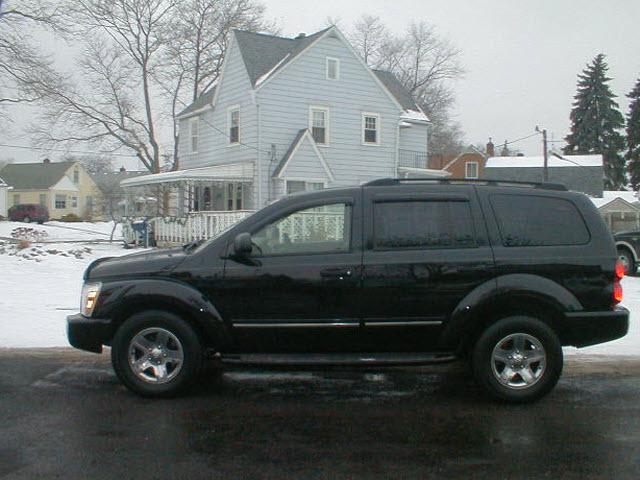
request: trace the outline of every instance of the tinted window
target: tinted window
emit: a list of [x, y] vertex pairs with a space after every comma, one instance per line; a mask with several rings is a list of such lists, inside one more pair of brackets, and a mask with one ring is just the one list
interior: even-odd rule
[[590, 236], [583, 219], [573, 203], [563, 199], [529, 195], [492, 195], [491, 201], [497, 220], [504, 246], [538, 246], [571, 245], [585, 244], [589, 241]]
[[394, 201], [392, 202], [375, 202], [374, 207], [374, 226], [375, 248], [382, 249], [425, 248], [458, 248], [475, 246], [475, 240], [471, 214], [468, 202], [458, 201]]
[[270, 255], [302, 254], [319, 253], [345, 252], [350, 250], [351, 206], [339, 203], [296, 211], [262, 228], [251, 237], [254, 243], [254, 252], [255, 256]]

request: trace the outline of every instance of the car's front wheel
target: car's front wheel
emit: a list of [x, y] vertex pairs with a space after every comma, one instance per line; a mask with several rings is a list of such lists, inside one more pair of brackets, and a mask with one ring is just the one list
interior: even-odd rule
[[117, 331], [112, 343], [111, 358], [114, 369], [118, 377], [124, 385], [137, 394], [149, 397], [169, 397], [182, 392], [196, 380], [201, 372], [203, 361], [203, 351], [199, 337], [192, 327], [185, 321], [172, 313], [155, 310], [142, 312], [134, 315], [124, 322]]
[[476, 381], [494, 398], [515, 403], [521, 403], [534, 401], [546, 395], [556, 384], [561, 374], [563, 365], [563, 356], [561, 344], [555, 332], [543, 322], [535, 318], [523, 316], [515, 316], [503, 319], [488, 327], [480, 336], [475, 344], [472, 354], [472, 365]]

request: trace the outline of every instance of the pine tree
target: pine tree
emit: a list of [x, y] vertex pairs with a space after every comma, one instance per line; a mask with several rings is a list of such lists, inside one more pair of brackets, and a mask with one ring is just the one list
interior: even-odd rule
[[628, 149], [626, 157], [628, 164], [631, 185], [636, 192], [640, 186], [640, 77], [633, 90], [627, 96], [630, 100], [629, 111], [627, 115], [627, 129], [626, 127]]
[[603, 154], [605, 181], [605, 190], [619, 190], [626, 184], [625, 160], [622, 155], [625, 145], [624, 136], [618, 131], [624, 128], [624, 119], [615, 100], [616, 96], [612, 92], [608, 84], [611, 78], [607, 77], [608, 66], [604, 54], [599, 54], [578, 76], [577, 91], [570, 116], [571, 124], [571, 133], [565, 138], [567, 145], [564, 150], [564, 154]]

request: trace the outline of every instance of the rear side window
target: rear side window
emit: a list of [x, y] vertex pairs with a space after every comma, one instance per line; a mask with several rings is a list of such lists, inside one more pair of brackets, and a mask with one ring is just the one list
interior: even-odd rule
[[510, 247], [521, 246], [545, 246], [578, 245], [589, 243], [590, 234], [581, 215], [573, 203], [565, 199], [528, 195], [492, 195], [490, 199], [498, 224], [504, 246]]
[[462, 248], [475, 246], [475, 237], [469, 203], [462, 201], [390, 201], [374, 203], [374, 244], [376, 249], [413, 249], [436, 248]]

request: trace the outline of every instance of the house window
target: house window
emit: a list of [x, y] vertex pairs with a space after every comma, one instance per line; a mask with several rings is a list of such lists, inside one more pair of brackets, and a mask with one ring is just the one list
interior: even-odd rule
[[42, 206], [46, 206], [46, 194], [39, 194], [39, 204]]
[[242, 183], [229, 183], [227, 187], [227, 210], [231, 211], [236, 210], [242, 210], [243, 206], [243, 193], [244, 189]]
[[339, 80], [340, 72], [340, 60], [336, 58], [326, 57], [326, 78], [330, 80]]
[[191, 153], [197, 153], [199, 144], [199, 118], [195, 118], [190, 121], [190, 133], [191, 143], [190, 145], [191, 149]]
[[470, 179], [475, 179], [479, 178], [478, 171], [478, 162], [466, 162], [465, 165], [465, 178]]
[[55, 197], [55, 208], [58, 209], [65, 209], [66, 207], [66, 195], [62, 195], [56, 194]]
[[79, 184], [79, 170], [77, 169], [75, 169], [73, 173], [73, 181], [75, 185]]
[[239, 135], [240, 121], [240, 109], [236, 107], [229, 110], [228, 118], [229, 130], [229, 144], [238, 144], [240, 141]]
[[380, 116], [377, 114], [364, 113], [362, 122], [363, 132], [363, 144], [368, 145], [379, 145], [380, 139], [379, 129], [380, 127]]
[[287, 195], [300, 192], [307, 191], [321, 190], [325, 188], [325, 184], [322, 182], [310, 182], [298, 180], [286, 180], [286, 191]]
[[20, 204], [20, 195], [18, 194], [14, 194], [13, 197], [13, 205], [17, 205]]
[[310, 127], [313, 139], [319, 145], [329, 145], [329, 137], [328, 133], [329, 127], [329, 110], [325, 108], [311, 107], [310, 112]]
[[72, 198], [72, 208], [77, 208], [78, 204], [78, 198], [74, 196]]

